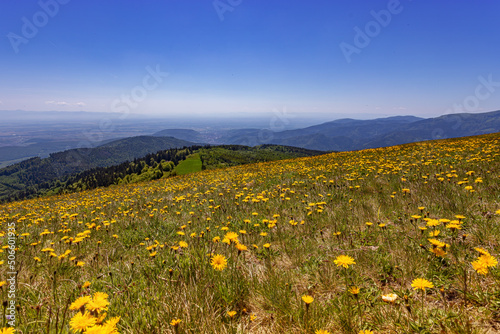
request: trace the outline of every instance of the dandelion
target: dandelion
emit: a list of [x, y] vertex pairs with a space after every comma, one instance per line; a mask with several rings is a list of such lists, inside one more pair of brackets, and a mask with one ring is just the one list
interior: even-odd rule
[[356, 263], [353, 258], [347, 255], [339, 255], [334, 261], [334, 262], [338, 267], [341, 266], [348, 269], [349, 265], [353, 265], [356, 264]]
[[360, 290], [360, 288], [356, 286], [351, 286], [348, 291], [355, 296], [357, 296], [359, 294]]
[[370, 330], [362, 330], [357, 334], [374, 334], [374, 332]]
[[472, 262], [471, 263], [475, 271], [480, 274], [485, 275], [488, 273], [488, 268], [491, 267], [496, 267], [498, 263], [497, 259], [489, 254], [484, 254], [480, 256], [479, 257], [479, 258]]
[[308, 295], [304, 295], [303, 294], [302, 299], [306, 305], [307, 305], [311, 304], [314, 300], [314, 298], [312, 296]]
[[173, 319], [170, 323], [171, 326], [177, 327], [182, 321], [181, 319]]
[[234, 232], [229, 232], [224, 235], [224, 239], [230, 240], [228, 241], [230, 242], [237, 243], [238, 241], [238, 234]]
[[227, 314], [230, 318], [233, 318], [236, 314], [238, 312], [234, 311], [228, 311]]
[[483, 248], [481, 248], [477, 247], [479, 248], [474, 248], [476, 251], [483, 255], [490, 255], [490, 253], [486, 250]]
[[212, 267], [216, 270], [220, 271], [224, 270], [227, 266], [227, 262], [226, 258], [223, 255], [217, 254], [216, 255], [212, 257], [210, 263]]
[[432, 288], [434, 287], [433, 283], [425, 279], [421, 278], [418, 278], [413, 280], [411, 285], [414, 289], [415, 290], [419, 289], [425, 292], [425, 289], [428, 288]]
[[331, 334], [329, 331], [320, 329], [321, 330], [317, 330], [316, 329], [315, 334]]
[[80, 297], [71, 304], [69, 308], [71, 310], [78, 310], [85, 306], [88, 302], [92, 299], [91, 296], [82, 296], [84, 297]]
[[265, 243], [263, 246], [264, 248], [269, 249], [271, 245], [270, 243]]
[[179, 247], [183, 248], [187, 248], [188, 246], [187, 242], [183, 241], [179, 241]]
[[9, 327], [5, 327], [5, 328], [0, 329], [0, 334], [13, 334], [17, 331], [13, 328]]
[[96, 292], [93, 296], [93, 298], [87, 303], [86, 308], [90, 311], [99, 313], [104, 310], [107, 310], [107, 306], [109, 305], [109, 301], [107, 300], [108, 296], [108, 294], [101, 292]]
[[236, 243], [236, 247], [238, 251], [238, 253], [239, 253], [243, 251], [246, 251], [247, 250], [247, 246], [246, 246], [242, 244], [238, 243], [237, 245]]
[[96, 318], [91, 315], [87, 312], [83, 314], [79, 312], [70, 320], [70, 328], [77, 332], [84, 331], [89, 327], [93, 327], [96, 323]]
[[488, 274], [488, 267], [482, 262], [478, 260], [476, 260], [470, 263], [472, 264], [474, 270], [479, 274], [484, 275]]

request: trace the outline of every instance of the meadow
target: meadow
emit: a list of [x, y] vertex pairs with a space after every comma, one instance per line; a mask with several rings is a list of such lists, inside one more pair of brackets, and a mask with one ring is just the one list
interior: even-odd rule
[[[15, 202], [0, 206], [2, 246], [0, 273], [3, 315], [8, 312], [10, 281], [8, 232], [15, 224], [16, 300], [16, 333], [356, 333], [500, 333], [500, 273], [497, 261], [500, 247], [500, 133], [482, 136], [416, 143], [401, 146], [331, 154], [203, 171], [147, 182], [122, 185], [65, 195]], [[8, 320], [2, 316], [4, 328]]]

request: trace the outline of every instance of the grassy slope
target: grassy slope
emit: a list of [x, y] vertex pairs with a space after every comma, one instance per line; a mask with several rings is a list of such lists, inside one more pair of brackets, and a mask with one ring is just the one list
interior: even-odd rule
[[[8, 204], [0, 207], [1, 228], [5, 233], [9, 222], [16, 222], [19, 270], [17, 295], [21, 307], [18, 317], [23, 333], [44, 333], [48, 326], [54, 334], [57, 313], [59, 330], [68, 331], [68, 320], [76, 311], [63, 312], [68, 302], [90, 292], [101, 291], [110, 294], [109, 316], [122, 316], [118, 325], [121, 333], [173, 333], [172, 319], [181, 318], [179, 333], [229, 333], [238, 331], [248, 333], [301, 333], [324, 329], [332, 333], [356, 333], [369, 328], [379, 333], [494, 333], [500, 312], [499, 267], [491, 267], [486, 275], [478, 275], [470, 265], [479, 255], [474, 247], [482, 247], [498, 258], [500, 250], [500, 197], [500, 134], [478, 137], [412, 144], [399, 147], [333, 154], [207, 171], [161, 180]], [[239, 241], [249, 248], [240, 254], [233, 245], [213, 241], [231, 231], [237, 233]], [[425, 217], [455, 220], [458, 214], [466, 216], [460, 220], [461, 230], [452, 230], [444, 220], [436, 227], [426, 226]], [[430, 233], [449, 246], [441, 258], [431, 252]], [[228, 267], [218, 272], [211, 267], [208, 254], [224, 254]], [[411, 289], [414, 278], [426, 278], [435, 285], [424, 293]], [[347, 269], [337, 266], [334, 261], [340, 255], [350, 255], [356, 262]], [[394, 304], [383, 303], [380, 295], [393, 292], [399, 297]], [[70, 255], [60, 260], [41, 250], [49, 247], [57, 257], [70, 249]], [[307, 294], [315, 298], [307, 309], [300, 297]], [[68, 241], [85, 231], [87, 236], [77, 243]], [[92, 283], [88, 291], [76, 287], [85, 281]], [[361, 289], [356, 297], [347, 290], [354, 285]], [[226, 313], [233, 310], [237, 312], [232, 321]], [[7, 269], [4, 263], [0, 268], [3, 278]], [[468, 293], [464, 299], [464, 273]], [[181, 240], [187, 244], [186, 248], [178, 247]]]
[[179, 163], [179, 165], [173, 170], [175, 171], [177, 175], [183, 175], [200, 171], [202, 170], [202, 162], [201, 162], [199, 154], [196, 153], [189, 157], [185, 160]]

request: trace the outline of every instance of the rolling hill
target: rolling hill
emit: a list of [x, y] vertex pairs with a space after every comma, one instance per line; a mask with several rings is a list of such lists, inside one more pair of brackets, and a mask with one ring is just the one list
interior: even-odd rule
[[142, 157], [149, 153], [172, 148], [177, 148], [194, 145], [193, 143], [170, 137], [159, 137], [139, 136], [113, 141], [94, 148], [90, 148], [74, 149], [56, 153], [52, 153], [48, 158], [32, 158], [10, 166], [0, 169], [0, 199], [12, 196], [12, 194], [22, 192], [29, 187], [35, 187], [42, 184], [66, 177], [66, 176], [94, 168], [111, 166]]

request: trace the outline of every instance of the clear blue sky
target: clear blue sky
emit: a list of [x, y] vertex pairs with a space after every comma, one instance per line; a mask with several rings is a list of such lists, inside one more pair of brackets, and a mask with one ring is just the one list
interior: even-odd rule
[[[303, 115], [312, 114], [389, 115], [410, 114], [428, 117], [454, 112], [453, 104], [466, 105], [464, 111], [479, 112], [500, 109], [500, 0], [475, 2], [467, 0], [447, 1], [415, 0], [388, 1], [304, 0], [141, 0], [53, 0], [29, 1], [5, 0], [0, 3], [0, 110], [121, 111], [125, 106], [135, 113], [171, 115], [176, 113], [240, 115], [256, 115], [284, 106], [289, 111]], [[147, 69], [168, 72], [168, 76], [150, 77]], [[372, 12], [379, 13], [383, 10], [385, 14], [383, 24], [376, 22]], [[369, 43], [357, 34], [356, 27], [364, 34], [368, 32]], [[127, 103], [122, 97], [135, 93]]]

